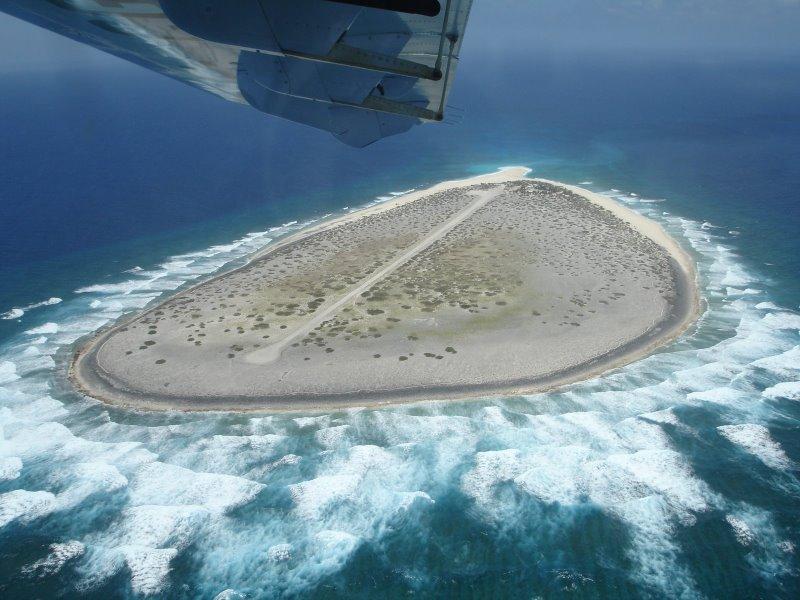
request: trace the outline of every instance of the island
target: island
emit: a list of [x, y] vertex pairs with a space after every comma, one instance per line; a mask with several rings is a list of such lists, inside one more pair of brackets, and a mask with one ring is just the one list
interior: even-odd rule
[[309, 411], [354, 406], [376, 406], [401, 402], [531, 393], [589, 378], [641, 358], [684, 332], [700, 313], [694, 261], [658, 224], [605, 196], [570, 185], [527, 177], [528, 168], [510, 167], [491, 174], [442, 183], [309, 227], [269, 246], [242, 265], [179, 292], [81, 341], [70, 365], [70, 380], [85, 394], [111, 404], [140, 410]]

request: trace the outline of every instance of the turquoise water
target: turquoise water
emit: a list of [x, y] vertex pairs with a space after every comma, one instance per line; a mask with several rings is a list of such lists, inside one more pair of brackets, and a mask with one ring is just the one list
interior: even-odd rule
[[[558, 67], [533, 61], [464, 69], [452, 101], [466, 110], [460, 124], [423, 128], [359, 153], [290, 124], [280, 124], [138, 71], [66, 74], [67, 88], [47, 76], [28, 74], [7, 86], [0, 122], [2, 144], [2, 270], [0, 350], [0, 591], [7, 599], [44, 596], [212, 598], [284, 597], [797, 597], [800, 508], [800, 312], [800, 218], [796, 191], [800, 182], [800, 70], [787, 64], [719, 64], [568, 61]], [[74, 342], [103, 325], [215, 270], [235, 266], [250, 253], [330, 212], [336, 213], [447, 178], [487, 172], [509, 163], [531, 166], [534, 174], [586, 185], [658, 221], [697, 257], [706, 309], [698, 325], [674, 344], [633, 365], [553, 393], [314, 414], [266, 415], [135, 414], [107, 408], [68, 389], [64, 369]], [[517, 78], [516, 94], [496, 94], [499, 84]]]

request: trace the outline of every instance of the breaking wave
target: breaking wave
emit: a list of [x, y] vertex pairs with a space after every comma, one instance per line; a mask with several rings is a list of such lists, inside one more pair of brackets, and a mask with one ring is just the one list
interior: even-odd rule
[[11, 309], [4, 313], [0, 314], [0, 319], [7, 320], [19, 319], [28, 311], [47, 306], [51, 306], [62, 302], [62, 299], [57, 297], [52, 297], [48, 299], [40, 302], [33, 303], [23, 307], [16, 307]]
[[0, 540], [14, 544], [4, 555], [16, 589], [139, 596], [218, 597], [301, 595], [324, 589], [370, 589], [396, 595], [484, 590], [489, 595], [513, 595], [521, 589], [545, 596], [584, 595], [695, 597], [723, 589], [786, 593], [798, 587], [795, 547], [800, 539], [789, 508], [799, 502], [797, 427], [800, 414], [800, 314], [771, 302], [759, 275], [745, 268], [721, 230], [656, 210], [663, 204], [614, 190], [607, 193], [657, 221], [696, 254], [707, 310], [695, 328], [669, 347], [613, 373], [551, 393], [468, 402], [432, 402], [381, 410], [351, 409], [319, 415], [155, 415], [118, 412], [70, 391], [64, 382], [66, 350], [80, 337], [178, 287], [241, 261], [279, 235], [310, 224], [294, 222], [198, 252], [172, 257], [154, 269], [131, 269], [120, 282], [82, 287], [59, 311], [0, 346]]

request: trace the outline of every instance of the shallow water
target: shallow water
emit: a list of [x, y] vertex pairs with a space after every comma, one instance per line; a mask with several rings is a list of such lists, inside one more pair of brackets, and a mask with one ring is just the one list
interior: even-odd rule
[[707, 309], [694, 331], [653, 356], [603, 377], [548, 394], [476, 401], [427, 403], [377, 410], [355, 409], [319, 415], [133, 414], [108, 408], [69, 391], [63, 375], [70, 345], [106, 322], [196, 278], [238, 263], [249, 253], [305, 223], [250, 234], [231, 243], [168, 258], [157, 268], [121, 273], [114, 282], [84, 286], [71, 299], [42, 308], [48, 321], [9, 338], [0, 349], [0, 415], [5, 439], [0, 446], [0, 528], [3, 562], [0, 578], [7, 597], [81, 593], [93, 597], [148, 594], [211, 598], [227, 589], [253, 596], [299, 595], [315, 597], [425, 594], [439, 596], [605, 596], [794, 595], [800, 588], [796, 550], [800, 537], [797, 524], [800, 397], [800, 313], [772, 302], [757, 274], [743, 265], [723, 230], [663, 212], [664, 203], [618, 191], [601, 190], [659, 222], [696, 254]]

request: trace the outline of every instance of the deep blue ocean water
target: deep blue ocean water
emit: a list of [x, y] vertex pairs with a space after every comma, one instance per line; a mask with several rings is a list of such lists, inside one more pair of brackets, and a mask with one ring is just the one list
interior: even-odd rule
[[[615, 597], [797, 597], [800, 593], [800, 312], [800, 62], [697, 60], [593, 55], [506, 59], [476, 55], [464, 61], [452, 98], [451, 124], [421, 127], [361, 151], [345, 147], [322, 133], [272, 119], [119, 62], [114, 68], [3, 75], [0, 84], [0, 314], [0, 362], [0, 595], [7, 598], [58, 596], [212, 598], [228, 589], [227, 597]], [[540, 176], [581, 184], [610, 195], [664, 224], [697, 257], [707, 310], [697, 327], [667, 349], [615, 373], [550, 394], [307, 415], [147, 415], [109, 409], [70, 391], [64, 377], [66, 357], [77, 338], [187, 282], [231, 264], [314, 218], [445, 179], [490, 171], [504, 165], [529, 165]]]

